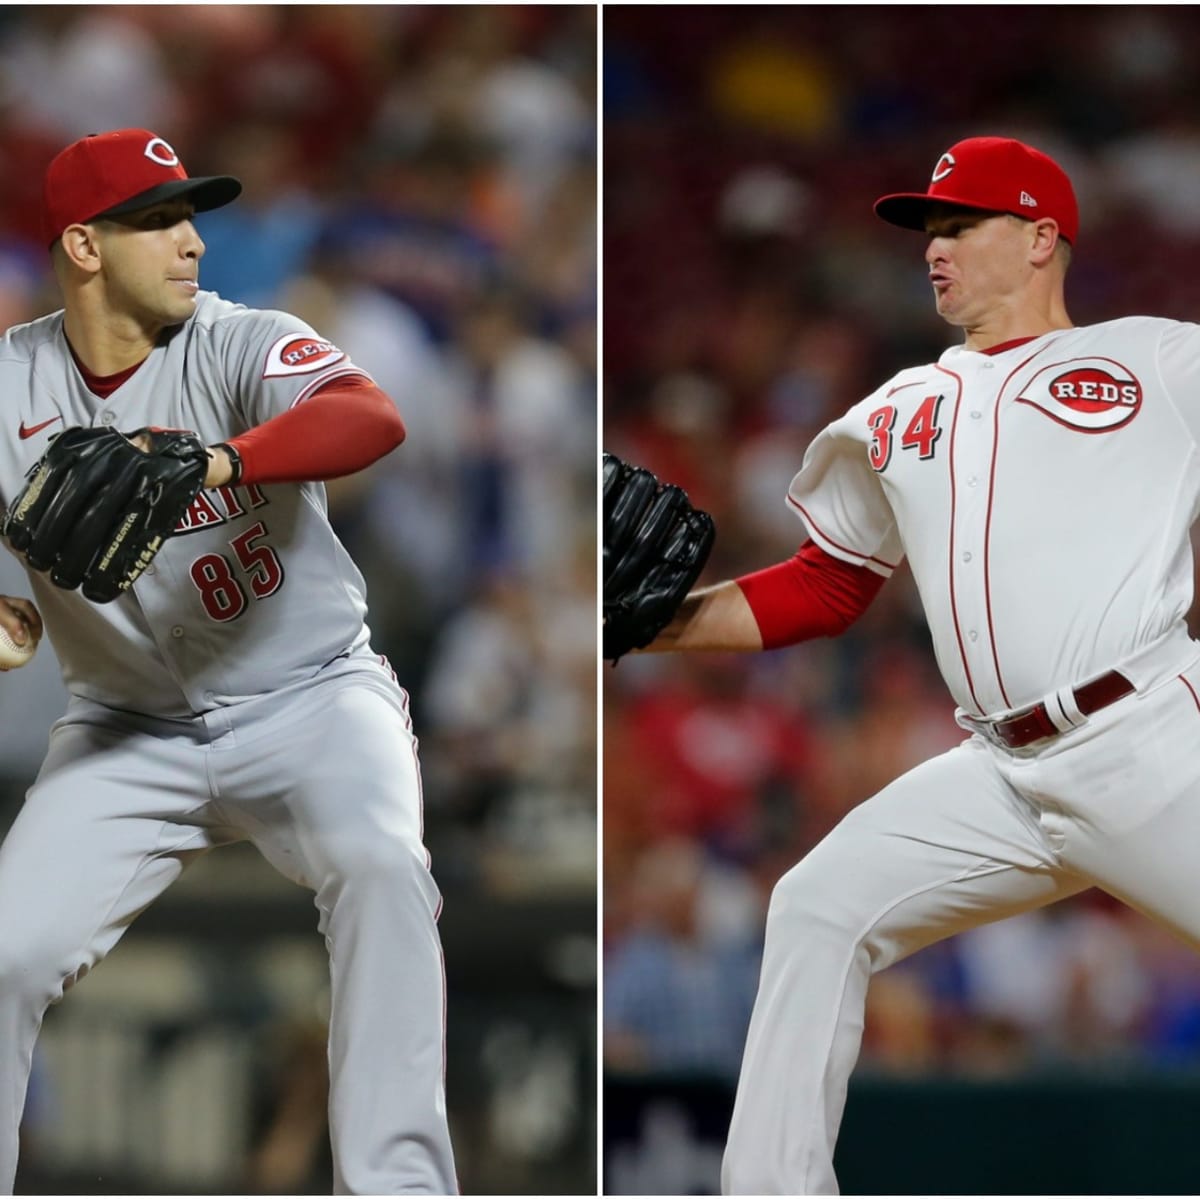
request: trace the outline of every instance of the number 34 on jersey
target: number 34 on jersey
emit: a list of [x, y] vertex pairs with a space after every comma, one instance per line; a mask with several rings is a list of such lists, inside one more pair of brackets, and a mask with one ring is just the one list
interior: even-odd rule
[[915, 452], [921, 460], [933, 459], [943, 431], [939, 423], [939, 414], [944, 398], [943, 394], [925, 396], [897, 438], [896, 428], [899, 414], [896, 405], [886, 404], [875, 410], [867, 418], [872, 437], [868, 452], [869, 464], [878, 473], [887, 469], [897, 445], [900, 451]]

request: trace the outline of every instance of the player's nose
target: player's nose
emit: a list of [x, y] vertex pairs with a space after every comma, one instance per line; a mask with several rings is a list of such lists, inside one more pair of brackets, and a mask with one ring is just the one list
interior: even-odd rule
[[931, 234], [925, 253], [925, 261], [931, 266], [948, 258], [950, 239]]
[[199, 259], [205, 254], [206, 246], [191, 220], [185, 220], [182, 224], [182, 231], [181, 252], [185, 257]]

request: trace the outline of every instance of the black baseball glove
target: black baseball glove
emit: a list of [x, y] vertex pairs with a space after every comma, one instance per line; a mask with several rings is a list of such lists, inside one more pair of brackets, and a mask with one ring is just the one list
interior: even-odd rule
[[[109, 428], [74, 427], [59, 433], [29, 472], [25, 486], [8, 507], [1, 532], [34, 570], [49, 572], [52, 583], [67, 590], [80, 587], [84, 596], [96, 603], [108, 603], [127, 590], [146, 569], [201, 489], [209, 463], [206, 448], [193, 432], [144, 428], [127, 435]], [[141, 436], [150, 447], [144, 452], [131, 440]]]
[[603, 657], [614, 662], [632, 649], [645, 647], [666, 627], [697, 580], [711, 552], [716, 530], [710, 514], [692, 507], [685, 492], [675, 485], [663, 484], [648, 470], [629, 465], [607, 451], [603, 457], [604, 544], [603, 549]]

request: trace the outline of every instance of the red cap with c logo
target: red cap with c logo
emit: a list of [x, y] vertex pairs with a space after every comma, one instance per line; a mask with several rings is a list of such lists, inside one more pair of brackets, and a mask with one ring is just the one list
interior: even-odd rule
[[53, 159], [46, 172], [43, 190], [43, 227], [47, 245], [51, 245], [69, 225], [130, 212], [170, 199], [187, 197], [200, 212], [226, 205], [241, 193], [241, 183], [231, 176], [189, 177], [173, 147], [161, 137], [146, 129], [124, 129], [86, 136], [68, 146]]
[[902, 227], [924, 231], [925, 216], [931, 204], [940, 203], [1012, 215], [1031, 220], [1051, 218], [1057, 222], [1061, 236], [1073, 245], [1077, 239], [1079, 222], [1078, 207], [1071, 181], [1061, 167], [1045, 153], [1014, 139], [995, 137], [975, 137], [958, 142], [939, 157], [926, 192], [888, 195], [877, 200], [873, 209], [883, 220]]

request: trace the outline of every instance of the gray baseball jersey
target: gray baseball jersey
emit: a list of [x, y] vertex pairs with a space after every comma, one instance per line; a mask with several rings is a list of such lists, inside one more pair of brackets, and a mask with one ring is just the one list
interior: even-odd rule
[[[203, 492], [130, 595], [108, 605], [92, 605], [77, 592], [55, 588], [43, 574], [31, 574], [36, 599], [71, 692], [120, 709], [175, 716], [202, 712], [311, 678], [330, 658], [367, 642], [363, 578], [326, 521], [325, 490], [318, 482], [300, 485], [224, 487]], [[168, 334], [129, 380], [104, 400], [88, 390], [65, 341], [61, 312], [9, 331], [0, 342], [0, 495], [7, 505], [54, 433], [70, 426], [111, 425], [127, 433], [143, 426], [193, 429], [207, 445], [231, 438], [278, 415], [339, 376], [367, 374], [300, 320], [283, 312], [252, 310], [201, 291], [194, 317]]]
[[[30, 1060], [44, 1011], [113, 947], [134, 917], [160, 894], [196, 854], [231, 840], [249, 839], [281, 873], [312, 891], [331, 964], [330, 1121], [335, 1191], [360, 1194], [451, 1193], [457, 1191], [444, 1094], [445, 979], [436, 924], [441, 902], [422, 840], [422, 787], [407, 697], [385, 662], [369, 648], [363, 580], [329, 525], [321, 484], [221, 487], [202, 493], [131, 593], [100, 606], [31, 572], [35, 596], [73, 698], [54, 730], [41, 771], [0, 850], [0, 1026], [9, 1032], [0, 1041], [0, 1190], [12, 1189]], [[56, 430], [109, 424], [127, 433], [143, 426], [191, 428], [210, 446], [260, 425], [340, 376], [365, 373], [304, 323], [284, 313], [249, 310], [202, 291], [192, 318], [165, 334], [146, 361], [104, 400], [91, 393], [71, 356], [60, 313], [12, 330], [0, 342], [0, 494], [7, 505]]]

